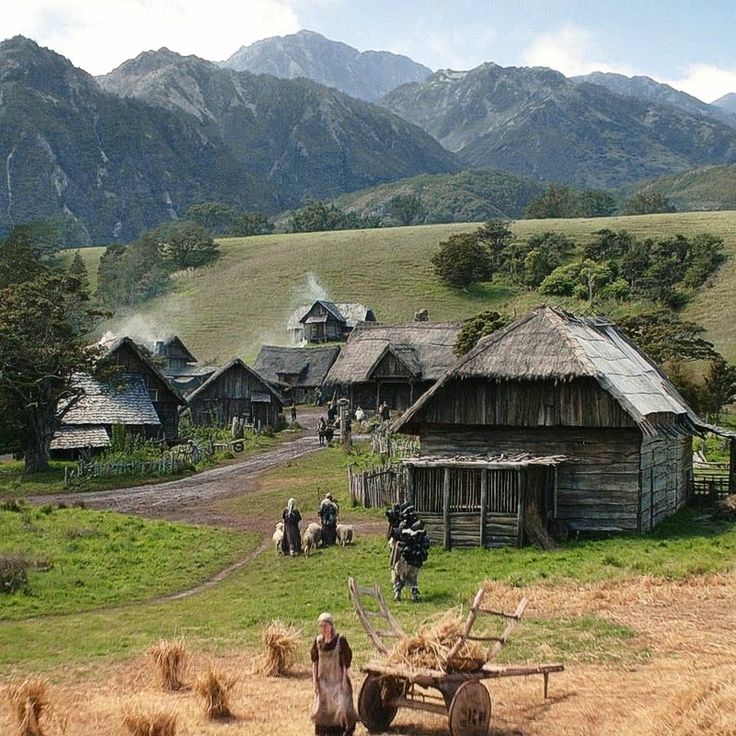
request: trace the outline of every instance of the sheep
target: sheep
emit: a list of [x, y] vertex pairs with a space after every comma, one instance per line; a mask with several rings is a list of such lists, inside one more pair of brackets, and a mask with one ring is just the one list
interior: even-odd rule
[[309, 556], [310, 552], [318, 547], [321, 541], [321, 528], [319, 524], [313, 522], [308, 525], [302, 536], [302, 542], [303, 550], [306, 556]]
[[282, 542], [284, 534], [284, 522], [281, 521], [277, 523], [277, 525], [272, 537], [274, 544], [275, 548], [275, 552], [277, 556], [283, 553]]
[[353, 541], [354, 529], [353, 525], [341, 524], [337, 524], [336, 531], [337, 540], [343, 547], [347, 544], [351, 544]]

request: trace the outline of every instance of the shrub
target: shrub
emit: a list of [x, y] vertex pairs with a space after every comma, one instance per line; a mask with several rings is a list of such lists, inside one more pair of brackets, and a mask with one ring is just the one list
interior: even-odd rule
[[456, 288], [465, 289], [474, 283], [489, 281], [493, 273], [492, 261], [487, 248], [479, 240], [476, 233], [452, 235], [447, 241], [440, 242], [439, 249], [432, 258], [432, 264], [438, 277], [443, 283]]
[[27, 589], [28, 585], [28, 580], [27, 573], [29, 565], [28, 559], [22, 555], [4, 554], [0, 556], [0, 592], [10, 594]]

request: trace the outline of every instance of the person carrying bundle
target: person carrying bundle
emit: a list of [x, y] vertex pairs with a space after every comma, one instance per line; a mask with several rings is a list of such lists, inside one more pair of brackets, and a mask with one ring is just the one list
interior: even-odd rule
[[331, 493], [327, 493], [321, 503], [317, 513], [320, 519], [322, 532], [322, 546], [330, 546], [336, 544], [337, 529], [336, 531], [339, 508], [336, 502], [334, 501]]
[[394, 600], [399, 602], [404, 586], [409, 585], [413, 602], [418, 602], [420, 597], [418, 582], [418, 575], [421, 567], [427, 559], [430, 543], [424, 525], [415, 513], [413, 505], [406, 504], [401, 508], [402, 519], [398, 527], [393, 528], [392, 537], [394, 541], [391, 552], [392, 566], [392, 577], [394, 592]]

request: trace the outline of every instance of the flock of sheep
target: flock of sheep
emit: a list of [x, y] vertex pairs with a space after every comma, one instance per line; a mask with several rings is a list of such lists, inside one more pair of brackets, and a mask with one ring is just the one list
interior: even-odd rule
[[[310, 552], [318, 548], [321, 542], [321, 525], [315, 522], [311, 522], [306, 528], [302, 534], [302, 547], [305, 554], [308, 558]], [[353, 525], [341, 524], [337, 524], [336, 529], [337, 543], [344, 547], [344, 546], [353, 542], [354, 533], [354, 529]], [[280, 520], [277, 524], [272, 537], [274, 544], [276, 555], [282, 554], [282, 543], [284, 532], [284, 522]]]

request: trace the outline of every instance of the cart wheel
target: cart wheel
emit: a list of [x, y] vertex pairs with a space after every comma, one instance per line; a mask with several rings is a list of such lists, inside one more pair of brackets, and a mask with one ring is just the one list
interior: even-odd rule
[[451, 736], [486, 736], [490, 724], [492, 704], [488, 690], [479, 681], [468, 681], [459, 687], [449, 707], [449, 728]]
[[376, 675], [368, 675], [362, 685], [358, 699], [358, 714], [361, 721], [371, 733], [379, 733], [386, 730], [397, 713], [398, 708], [386, 706], [382, 700], [380, 678]]

